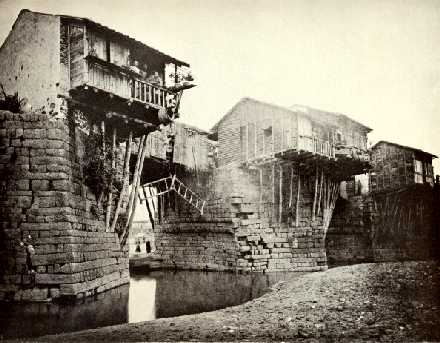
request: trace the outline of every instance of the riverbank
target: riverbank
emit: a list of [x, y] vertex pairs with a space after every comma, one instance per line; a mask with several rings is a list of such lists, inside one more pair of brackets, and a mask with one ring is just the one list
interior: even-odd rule
[[46, 336], [36, 339], [43, 342], [122, 341], [235, 341], [239, 340], [262, 341], [273, 340], [338, 341], [440, 341], [440, 265], [435, 262], [404, 262], [402, 263], [386, 263], [364, 264], [333, 268], [323, 272], [312, 273], [277, 284], [272, 291], [259, 298], [244, 304], [212, 312], [157, 320], [146, 322], [120, 325], [59, 335]]

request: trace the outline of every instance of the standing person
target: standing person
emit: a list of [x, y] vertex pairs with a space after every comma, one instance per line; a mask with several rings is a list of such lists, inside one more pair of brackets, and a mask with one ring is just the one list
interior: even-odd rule
[[[35, 270], [34, 270], [32, 261], [35, 254], [35, 250], [32, 244], [30, 242], [29, 244], [26, 238], [24, 240], [20, 242], [20, 246], [24, 246], [26, 250], [26, 262], [28, 273], [33, 274], [35, 273]], [[28, 239], [29, 240], [33, 239], [32, 238], [29, 234]]]

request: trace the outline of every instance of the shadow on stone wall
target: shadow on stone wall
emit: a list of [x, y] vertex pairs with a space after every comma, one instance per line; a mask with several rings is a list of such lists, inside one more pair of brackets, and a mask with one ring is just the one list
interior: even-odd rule
[[350, 197], [348, 200], [339, 199], [326, 237], [326, 249], [329, 266], [367, 262], [413, 260], [425, 260], [439, 257], [438, 243], [439, 239], [439, 193], [437, 185], [434, 189], [425, 185], [414, 185], [397, 191]]

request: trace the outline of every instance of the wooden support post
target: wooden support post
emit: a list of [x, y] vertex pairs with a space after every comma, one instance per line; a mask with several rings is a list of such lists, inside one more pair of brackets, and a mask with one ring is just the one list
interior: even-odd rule
[[275, 204], [275, 166], [276, 165], [272, 164], [272, 202], [274, 206]]
[[132, 132], [130, 131], [129, 135], [128, 140], [126, 143], [126, 149], [124, 163], [123, 180], [123, 184], [122, 189], [120, 193], [115, 212], [112, 224], [110, 230], [110, 232], [114, 232], [117, 222], [118, 218], [126, 192], [128, 191], [129, 173], [129, 165], [131, 153], [132, 137]]
[[315, 217], [316, 203], [317, 199], [318, 183], [318, 168], [316, 164], [315, 186], [314, 189], [313, 205], [312, 208], [312, 221], [315, 221]]
[[292, 208], [293, 198], [293, 180], [294, 170], [292, 165], [291, 167], [291, 171], [290, 184], [289, 201], [289, 208]]
[[106, 212], [106, 232], [108, 232], [110, 228], [110, 222], [111, 208], [113, 200], [113, 185], [116, 162], [116, 129], [117, 128], [113, 128], [112, 137], [111, 159], [111, 163], [112, 173], [110, 177], [110, 183], [108, 192], [108, 196]]
[[258, 157], [257, 156], [257, 123], [255, 123], [254, 126], [254, 158]]
[[246, 150], [245, 154], [246, 158], [246, 162], [249, 158], [249, 125], [250, 124], [246, 123], [246, 141], [245, 148]]
[[296, 225], [298, 228], [299, 224], [299, 211], [300, 193], [301, 183], [300, 168], [298, 164], [298, 171], [297, 176], [298, 180], [297, 185], [297, 191], [296, 208]]
[[279, 176], [280, 180], [279, 181], [279, 220], [280, 224], [282, 220], [283, 200], [282, 186], [283, 182], [283, 168], [281, 164], [280, 163]]
[[128, 205], [127, 212], [127, 221], [125, 227], [126, 229], [128, 226], [128, 222], [130, 218], [133, 205], [136, 196], [135, 189], [137, 185], [137, 181], [139, 174], [138, 175], [141, 158], [144, 153], [145, 152], [143, 152], [146, 147], [144, 147], [145, 135], [143, 135], [140, 140], [138, 148], [137, 159], [133, 177], [132, 182], [132, 186], [130, 192]]
[[[145, 136], [141, 136], [144, 138], [142, 153], [139, 165], [137, 165], [138, 169], [135, 170], [135, 174], [133, 184], [134, 189], [131, 190], [134, 195], [138, 194], [143, 167], [145, 157], [147, 148], [147, 142]], [[128, 217], [129, 219], [126, 227], [121, 245], [124, 246], [125, 244], [132, 226], [137, 205], [137, 200], [135, 196], [133, 205], [132, 210], [128, 212]], [[142, 138], [141, 141], [142, 143]]]
[[152, 191], [150, 187], [148, 187], [149, 194], [151, 199], [153, 199], [151, 204], [153, 209], [153, 213], [157, 212], [156, 211], [156, 206], [154, 201], [155, 197], [156, 199], [158, 198], [154, 196]]
[[322, 168], [321, 170], [321, 174], [319, 186], [318, 198], [317, 205], [318, 207], [317, 212], [317, 216], [319, 216], [321, 211], [321, 198], [323, 185], [323, 181], [324, 173]]
[[276, 154], [275, 153], [275, 132], [274, 123], [274, 119], [272, 116], [272, 155]]
[[263, 197], [263, 170], [261, 167], [259, 170], [259, 204], [261, 210], [261, 208]]
[[101, 121], [101, 131], [102, 147], [102, 153], [105, 160], [105, 149], [106, 147], [105, 142], [106, 144], [105, 139], [105, 122], [103, 121]]

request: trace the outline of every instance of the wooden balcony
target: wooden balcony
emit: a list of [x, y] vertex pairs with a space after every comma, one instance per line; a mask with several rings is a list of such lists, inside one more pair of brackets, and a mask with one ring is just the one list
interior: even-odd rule
[[85, 59], [84, 71], [81, 78], [75, 78], [75, 82], [72, 82], [72, 88], [80, 86], [89, 86], [107, 93], [120, 97], [129, 101], [135, 101], [158, 109], [166, 107], [168, 98], [173, 98], [176, 94], [164, 88], [141, 80], [141, 76], [130, 70], [89, 55]]
[[274, 123], [270, 127], [261, 123], [250, 123], [241, 127], [240, 131], [241, 147], [241, 162], [254, 164], [265, 163], [276, 158], [290, 159], [290, 157], [295, 158], [299, 156], [314, 155], [321, 158], [330, 159], [335, 159], [335, 150], [333, 145], [328, 141], [311, 136], [301, 135], [292, 127], [288, 125], [281, 125]]
[[300, 134], [298, 141], [298, 146], [297, 151], [305, 151], [314, 153], [319, 155], [328, 157], [333, 158], [335, 157], [335, 153], [334, 146], [329, 142], [315, 137], [307, 136], [301, 136]]

